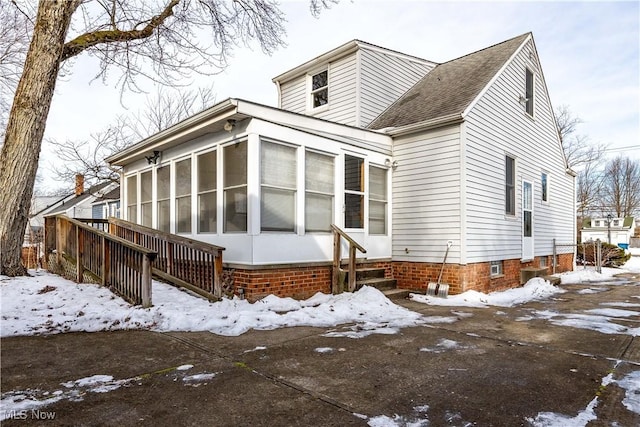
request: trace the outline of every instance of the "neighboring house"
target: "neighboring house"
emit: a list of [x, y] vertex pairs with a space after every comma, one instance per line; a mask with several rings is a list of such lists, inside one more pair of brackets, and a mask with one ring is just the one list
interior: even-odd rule
[[50, 207], [41, 212], [41, 217], [51, 217], [60, 214], [66, 215], [71, 218], [93, 218], [93, 206], [96, 201], [103, 198], [107, 194], [118, 187], [117, 183], [108, 182], [100, 183], [85, 189], [84, 183], [84, 179], [80, 174], [76, 178], [76, 184], [74, 194], [63, 199], [61, 202]]
[[[122, 218], [141, 224], [225, 247], [225, 267], [234, 269], [235, 286], [254, 296], [276, 293], [303, 297], [329, 290], [333, 240], [329, 225], [337, 224], [368, 251], [362, 256], [373, 266], [384, 267], [401, 288], [425, 289], [428, 282], [437, 280], [448, 240], [453, 242], [442, 277], [454, 293], [473, 289], [488, 291], [519, 285], [521, 268], [551, 266], [554, 242], [575, 243], [575, 175], [568, 167], [561, 146], [533, 36], [528, 33], [441, 65], [355, 40], [275, 77], [281, 109], [230, 98], [106, 159], [110, 164], [122, 167]], [[559, 271], [573, 268], [573, 249], [558, 254]]]
[[91, 218], [96, 219], [105, 219], [109, 217], [113, 217], [120, 218], [120, 186], [116, 185], [109, 191], [96, 198], [92, 204], [92, 213]]
[[622, 247], [626, 249], [634, 236], [636, 225], [635, 217], [616, 218], [612, 218], [610, 222], [607, 217], [598, 217], [594, 218], [588, 218], [583, 221], [583, 226], [581, 230], [581, 243], [598, 240]]

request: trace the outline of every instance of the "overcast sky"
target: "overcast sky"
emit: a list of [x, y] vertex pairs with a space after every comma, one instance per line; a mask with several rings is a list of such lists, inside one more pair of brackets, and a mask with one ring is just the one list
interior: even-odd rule
[[[612, 157], [621, 154], [640, 159], [640, 10], [638, 1], [578, 2], [459, 2], [344, 0], [315, 18], [310, 15], [307, 1], [283, 1], [281, 7], [287, 18], [286, 45], [269, 57], [258, 48], [237, 48], [225, 72], [216, 76], [196, 79], [192, 85], [212, 86], [218, 102], [232, 96], [277, 107], [277, 94], [272, 78], [312, 58], [352, 40], [357, 39], [437, 62], [445, 62], [527, 32], [533, 33], [553, 106], [566, 105], [584, 121], [577, 130], [594, 141], [606, 144]], [[128, 111], [137, 111], [144, 103], [144, 95], [127, 93], [123, 99], [114, 84], [104, 85], [100, 80], [89, 83], [98, 69], [90, 57], [84, 56], [75, 63], [71, 75], [58, 83], [46, 131], [48, 137], [80, 139], [108, 125], [116, 115]], [[46, 147], [42, 155], [44, 165], [54, 158]]]

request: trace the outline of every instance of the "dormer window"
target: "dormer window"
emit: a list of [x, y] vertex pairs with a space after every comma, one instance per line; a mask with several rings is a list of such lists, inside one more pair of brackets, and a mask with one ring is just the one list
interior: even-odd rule
[[525, 111], [532, 117], [534, 113], [534, 75], [532, 71], [527, 68], [526, 71], [525, 105]]
[[311, 90], [310, 94], [311, 98], [311, 108], [317, 108], [327, 104], [328, 102], [328, 69], [318, 73], [311, 76]]

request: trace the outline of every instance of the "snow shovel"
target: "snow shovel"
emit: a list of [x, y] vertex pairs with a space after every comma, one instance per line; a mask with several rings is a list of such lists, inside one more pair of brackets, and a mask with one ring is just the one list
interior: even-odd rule
[[447, 242], [447, 247], [437, 282], [429, 282], [427, 289], [427, 295], [445, 298], [447, 297], [449, 288], [449, 284], [445, 284], [441, 283], [442, 276], [449, 250], [453, 243], [451, 240]]

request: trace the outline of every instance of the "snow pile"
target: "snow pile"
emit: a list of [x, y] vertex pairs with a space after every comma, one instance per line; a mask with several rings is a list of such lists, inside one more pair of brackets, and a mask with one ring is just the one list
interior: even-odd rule
[[432, 305], [474, 307], [486, 307], [491, 306], [510, 307], [531, 301], [547, 299], [553, 295], [565, 292], [564, 290], [552, 285], [551, 283], [541, 278], [533, 278], [526, 283], [523, 287], [515, 288], [504, 291], [487, 294], [472, 290], [445, 298], [440, 298], [417, 294], [411, 294], [411, 300]]
[[[548, 412], [541, 412], [534, 418], [525, 418], [533, 427], [551, 427], [555, 426], [562, 427], [584, 427], [591, 421], [598, 420], [594, 409], [597, 407], [599, 398], [597, 395], [587, 406], [584, 410], [579, 413], [574, 417], [556, 413]], [[618, 380], [613, 380], [613, 374], [609, 374], [602, 379], [601, 384], [602, 390], [611, 384], [615, 384], [619, 387], [625, 390], [625, 397], [621, 403], [630, 411], [640, 415], [640, 371], [635, 371]]]
[[421, 315], [394, 304], [377, 289], [366, 286], [356, 292], [337, 295], [317, 294], [305, 301], [269, 296], [253, 304], [241, 299], [228, 299], [213, 303], [197, 298], [166, 284], [154, 282], [152, 292], [154, 306], [148, 309], [132, 306], [102, 287], [88, 284], [76, 284], [60, 277], [39, 271], [35, 277], [0, 278], [1, 324], [0, 337], [82, 331], [89, 332], [128, 329], [147, 329], [161, 331], [206, 331], [227, 336], [237, 336], [251, 329], [269, 330], [283, 327], [300, 326], [326, 327], [355, 322], [371, 333], [392, 333], [403, 327], [419, 325], [423, 323]]

